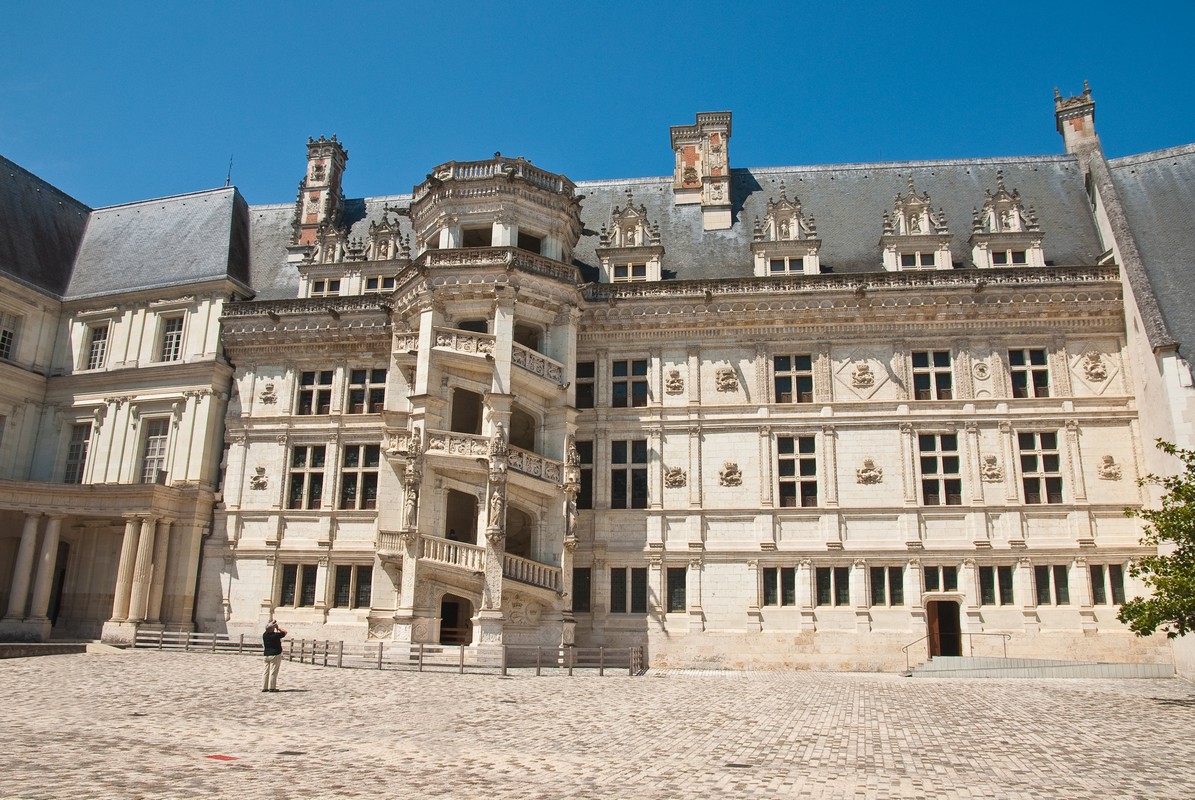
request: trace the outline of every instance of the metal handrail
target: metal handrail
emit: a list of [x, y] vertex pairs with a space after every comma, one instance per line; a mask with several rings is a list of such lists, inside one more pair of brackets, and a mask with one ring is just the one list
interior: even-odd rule
[[[950, 634], [955, 635], [968, 637], [968, 657], [973, 657], [973, 639], [970, 637], [981, 636], [997, 636], [1002, 638], [1003, 652], [1003, 657], [1007, 659], [1007, 645], [1011, 638], [1011, 634], [995, 632], [960, 632], [957, 634]], [[901, 648], [906, 658], [906, 671], [911, 669], [909, 657], [909, 648], [934, 636], [941, 637], [940, 633], [938, 634], [927, 634], [905, 645]]]

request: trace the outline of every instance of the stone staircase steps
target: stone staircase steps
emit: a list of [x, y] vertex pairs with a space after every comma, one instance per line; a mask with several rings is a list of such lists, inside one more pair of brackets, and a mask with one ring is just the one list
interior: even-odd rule
[[938, 656], [912, 670], [906, 676], [924, 678], [1171, 678], [1175, 675], [1173, 665], [1154, 663], [1104, 663], [1096, 662], [1017, 658], [975, 657], [944, 657]]

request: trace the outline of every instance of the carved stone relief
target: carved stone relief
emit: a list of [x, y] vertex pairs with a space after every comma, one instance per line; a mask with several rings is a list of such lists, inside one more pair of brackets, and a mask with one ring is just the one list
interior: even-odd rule
[[272, 405], [276, 403], [277, 397], [275, 386], [273, 383], [267, 383], [260, 395], [259, 398], [262, 403], [266, 405]]
[[1112, 455], [1104, 455], [1097, 469], [1100, 480], [1120, 480], [1122, 476], [1122, 470], [1121, 465], [1117, 464]]
[[1096, 351], [1089, 351], [1082, 356], [1082, 366], [1085, 377], [1089, 380], [1095, 382], [1102, 382], [1108, 379], [1108, 370], [1106, 364], [1104, 363], [1102, 354]]
[[726, 461], [719, 473], [720, 481], [721, 485], [725, 487], [734, 487], [742, 485], [742, 474], [736, 462]]
[[666, 394], [677, 395], [683, 393], [684, 389], [684, 381], [678, 369], [670, 369], [664, 382]]
[[674, 467], [665, 468], [664, 473], [664, 483], [666, 488], [681, 488], [687, 485], [687, 477], [685, 471], [680, 467]]
[[733, 368], [729, 367], [722, 367], [717, 369], [715, 376], [716, 389], [721, 392], [737, 392], [739, 387], [738, 378]]
[[268, 489], [268, 478], [266, 475], [266, 468], [261, 466], [255, 467], [255, 474], [250, 477], [250, 489], [259, 491]]
[[861, 484], [877, 484], [882, 482], [883, 478], [883, 469], [876, 466], [873, 459], [869, 458], [864, 458], [862, 467], [856, 469], [857, 477], [857, 482]]
[[538, 624], [543, 610], [539, 603], [529, 599], [520, 594], [516, 593], [508, 596], [509, 608], [506, 615], [512, 624], [533, 626]]
[[997, 456], [992, 454], [987, 454], [982, 456], [981, 475], [983, 482], [996, 482], [1003, 481], [1004, 477], [1004, 473], [1002, 468], [998, 462]]
[[868, 388], [874, 386], [875, 382], [875, 375], [872, 371], [870, 365], [865, 362], [855, 364], [851, 377], [851, 383], [854, 388]]

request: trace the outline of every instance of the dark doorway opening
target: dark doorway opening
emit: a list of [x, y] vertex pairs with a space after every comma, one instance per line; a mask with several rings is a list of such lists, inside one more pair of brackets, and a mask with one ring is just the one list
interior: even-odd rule
[[440, 609], [440, 634], [439, 643], [446, 645], [467, 645], [472, 643], [472, 623], [473, 605], [468, 599], [446, 593], [441, 602]]
[[930, 657], [939, 656], [961, 656], [961, 640], [960, 607], [958, 601], [946, 600], [938, 600], [927, 602], [927, 626]]

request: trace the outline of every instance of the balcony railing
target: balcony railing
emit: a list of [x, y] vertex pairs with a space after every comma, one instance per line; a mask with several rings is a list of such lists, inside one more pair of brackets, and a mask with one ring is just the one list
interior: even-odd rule
[[418, 258], [418, 264], [433, 269], [443, 267], [494, 266], [506, 267], [513, 266], [525, 271], [543, 275], [572, 284], [579, 284], [579, 273], [577, 269], [539, 254], [513, 247], [483, 247], [479, 248], [456, 248], [426, 251]]
[[434, 347], [463, 353], [481, 355], [492, 355], [494, 351], [495, 337], [491, 335], [465, 331], [443, 327], [434, 327]]
[[553, 484], [560, 484], [562, 476], [562, 463], [512, 446], [509, 450], [508, 462], [509, 468], [532, 477], [540, 478]]
[[427, 452], [431, 453], [464, 456], [472, 458], [484, 457], [488, 456], [489, 448], [489, 438], [484, 436], [444, 431], [428, 430]]
[[506, 578], [558, 592], [562, 591], [562, 569], [528, 559], [506, 553], [503, 560], [503, 573]]
[[430, 536], [420, 536], [420, 557], [426, 560], [476, 572], [484, 571], [485, 561], [485, 548], [478, 546]]
[[565, 369], [564, 365], [533, 350], [514, 342], [512, 350], [512, 364], [536, 375], [543, 377], [557, 385], [563, 385], [565, 381]]
[[451, 161], [436, 167], [429, 179], [415, 189], [414, 201], [422, 199], [433, 187], [444, 181], [484, 181], [497, 177], [520, 178], [537, 187], [551, 192], [563, 194], [570, 198], [575, 196], [575, 185], [568, 178], [536, 167], [524, 158], [507, 158], [499, 156], [485, 161], [457, 162]]

